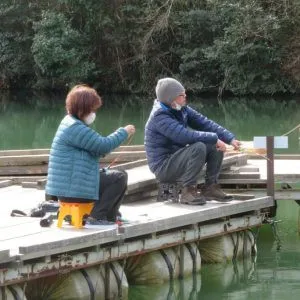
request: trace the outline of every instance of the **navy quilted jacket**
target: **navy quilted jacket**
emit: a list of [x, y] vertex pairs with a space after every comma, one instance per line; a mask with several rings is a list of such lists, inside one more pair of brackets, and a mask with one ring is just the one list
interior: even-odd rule
[[181, 148], [193, 143], [200, 142], [211, 144], [215, 144], [219, 139], [228, 144], [234, 139], [234, 135], [230, 132], [216, 123], [196, 111], [189, 106], [183, 107], [179, 112], [163, 104], [156, 99], [145, 127], [145, 138], [144, 143], [148, 162], [150, 170], [155, 173], [158, 167], [162, 165], [166, 158]]
[[117, 147], [127, 138], [128, 134], [124, 128], [120, 128], [113, 133], [106, 137], [102, 136], [88, 126], [83, 122], [69, 115], [67, 115], [62, 121], [59, 126], [53, 141], [51, 148], [49, 160], [46, 193], [51, 195], [58, 196], [71, 197], [95, 200], [99, 200], [99, 158], [110, 152]]

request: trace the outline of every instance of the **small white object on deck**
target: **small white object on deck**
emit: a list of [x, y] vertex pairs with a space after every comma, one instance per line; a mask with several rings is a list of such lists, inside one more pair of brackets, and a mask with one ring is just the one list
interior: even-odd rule
[[[288, 137], [286, 136], [274, 136], [274, 148], [278, 148], [284, 149], [288, 148]], [[257, 136], [253, 138], [253, 147], [256, 148], [266, 148], [266, 137], [264, 136]]]

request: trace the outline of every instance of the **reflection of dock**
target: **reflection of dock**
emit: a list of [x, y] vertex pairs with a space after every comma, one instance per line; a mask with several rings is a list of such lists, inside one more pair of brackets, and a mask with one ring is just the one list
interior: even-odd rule
[[[10, 217], [11, 210], [16, 208], [27, 212], [44, 200], [45, 175], [21, 174], [2, 175], [0, 182], [0, 193], [1, 201], [5, 203], [0, 212], [0, 286], [18, 284], [33, 279], [44, 277], [112, 262], [125, 260], [129, 257], [139, 256], [153, 251], [166, 249], [192, 243], [198, 243], [213, 237], [226, 235], [262, 225], [264, 220], [274, 203], [272, 197], [266, 196], [266, 179], [264, 175], [264, 160], [249, 161], [247, 155], [241, 153], [225, 157], [219, 183], [228, 190], [236, 194], [236, 200], [226, 204], [221, 204], [213, 200], [202, 206], [189, 206], [178, 203], [162, 202], [156, 202], [157, 188], [157, 183], [153, 175], [145, 164], [145, 158], [140, 151], [137, 161], [131, 162], [132, 157], [126, 161], [118, 161], [123, 168], [128, 169], [129, 183], [125, 201], [121, 208], [121, 213], [131, 222], [120, 227], [116, 225], [111, 226], [86, 228], [77, 230], [66, 224], [62, 229], [58, 229], [55, 221], [51, 227], [44, 228], [40, 227], [38, 218], [22, 217]], [[291, 170], [286, 169], [290, 162], [279, 163], [275, 171], [278, 181], [283, 181], [291, 186], [298, 181], [299, 176], [296, 172], [295, 167], [300, 162], [294, 160], [291, 164]], [[288, 170], [289, 174], [281, 173], [284, 169]], [[113, 154], [109, 161], [119, 155]], [[248, 196], [252, 194], [257, 196]]]

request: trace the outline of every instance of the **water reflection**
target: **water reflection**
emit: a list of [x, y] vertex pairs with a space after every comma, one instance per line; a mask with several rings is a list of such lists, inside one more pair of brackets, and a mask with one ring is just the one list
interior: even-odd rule
[[184, 300], [189, 299], [193, 300], [200, 299], [220, 299], [220, 296], [234, 290], [251, 282], [255, 269], [255, 262], [251, 257], [242, 261], [237, 261], [233, 263], [217, 264], [204, 265], [200, 274], [195, 274], [188, 277], [183, 280], [174, 280], [171, 282], [163, 285], [141, 286], [131, 286], [130, 288], [129, 299], [134, 300], [141, 299], [145, 300], [156, 299], [173, 299]]
[[201, 274], [198, 273], [190, 276], [182, 280], [174, 280], [170, 282], [166, 283], [162, 285], [138, 286], [130, 286], [129, 295], [129, 299], [133, 300], [148, 300], [153, 299], [157, 300], [185, 299], [197, 299], [198, 296], [201, 290]]
[[[64, 103], [66, 94], [36, 94], [25, 90], [12, 93], [6, 92], [0, 92], [0, 149], [49, 148], [56, 129], [65, 112]], [[232, 98], [220, 103], [214, 100], [195, 97], [189, 97], [190, 105], [217, 122], [236, 133], [237, 137], [242, 140], [252, 140], [253, 136], [266, 135], [282, 135], [299, 124], [300, 107], [296, 100], [282, 100], [266, 99]], [[143, 144], [144, 127], [151, 109], [153, 99], [151, 97], [103, 95], [104, 105], [98, 113], [94, 127], [105, 136], [120, 126], [132, 123], [136, 125], [137, 130], [132, 144]], [[291, 153], [299, 153], [299, 131], [290, 134], [289, 149], [284, 151]]]
[[[279, 266], [273, 259], [267, 264], [264, 262], [256, 263], [252, 258], [234, 263], [220, 264], [204, 265], [201, 274], [191, 276], [182, 280], [175, 280], [169, 283], [163, 285], [141, 286], [130, 286], [129, 297], [130, 300], [170, 299], [184, 300], [188, 299], [193, 300], [200, 299], [215, 300], [220, 299], [241, 300], [246, 299], [250, 300], [269, 299], [279, 300], [284, 299], [288, 294], [289, 300], [299, 299], [300, 293], [300, 288], [299, 284], [300, 276], [300, 271], [298, 267], [292, 268]], [[299, 252], [297, 257], [300, 258]]]

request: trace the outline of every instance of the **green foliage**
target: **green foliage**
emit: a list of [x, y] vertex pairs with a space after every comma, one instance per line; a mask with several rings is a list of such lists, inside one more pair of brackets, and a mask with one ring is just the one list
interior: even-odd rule
[[156, 80], [164, 76], [173, 76], [183, 81], [187, 89], [196, 93], [205, 92], [217, 92], [220, 96], [225, 92], [237, 94], [260, 94], [293, 93], [300, 87], [300, 5], [298, 0], [184, 0], [168, 0], [160, 1], [130, 0], [126, 1], [118, 0], [63, 0], [45, 1], [3, 0], [0, 5], [0, 16], [3, 24], [0, 29], [0, 87], [14, 87], [20, 85], [39, 88], [60, 88], [79, 82], [88, 82], [104, 92], [153, 92]]
[[[69, 22], [63, 14], [55, 13], [46, 11], [42, 15], [42, 19], [34, 24], [35, 35], [33, 40], [32, 51], [35, 62], [39, 70], [39, 77], [42, 79], [46, 78], [52, 79], [50, 83], [52, 88], [62, 87], [65, 84], [73, 84], [79, 81], [85, 81], [93, 71], [94, 64], [88, 60], [88, 56], [85, 52], [88, 48], [85, 47], [87, 43], [86, 42], [84, 36], [72, 28]], [[41, 82], [45, 85], [45, 81], [39, 81]]]
[[181, 57], [181, 63], [179, 67], [182, 76], [187, 87], [195, 92], [204, 91], [212, 91], [216, 89], [220, 80], [220, 75], [218, 71], [218, 66], [217, 62], [209, 58], [209, 53], [206, 53], [208, 48], [213, 44], [213, 42], [218, 36], [221, 29], [219, 25], [219, 18], [211, 12], [204, 10], [193, 10], [181, 14], [180, 19], [182, 19], [179, 25], [179, 40], [178, 45], [175, 50]]
[[0, 5], [0, 17], [1, 21], [0, 38], [0, 87], [18, 86], [22, 85], [24, 80], [26, 80], [33, 75], [32, 64], [32, 60], [30, 54], [30, 48], [32, 36], [32, 31], [29, 23], [23, 14], [28, 12], [26, 10], [26, 6], [21, 2], [14, 5], [10, 3], [12, 1], [3, 1]]
[[[293, 92], [296, 86], [281, 70], [282, 60], [282, 46], [277, 37], [281, 34], [283, 20], [271, 11], [266, 11], [255, 1], [228, 1], [211, 1], [210, 11], [197, 11], [197, 19], [189, 17], [190, 12], [185, 19], [191, 24], [183, 27], [183, 35], [191, 37], [185, 48], [180, 69], [185, 77], [192, 79], [191, 88], [201, 91], [218, 87], [220, 95], [224, 91], [229, 91], [236, 94], [272, 94], [278, 92]], [[205, 37], [190, 36], [189, 31], [197, 34], [197, 30], [191, 30], [195, 26]], [[195, 45], [195, 41], [199, 41], [199, 45]], [[283, 34], [282, 39], [287, 38]]]
[[[227, 14], [228, 9], [225, 5], [230, 3], [223, 3], [218, 11], [224, 18], [227, 24], [224, 35], [214, 40], [214, 45], [206, 50], [207, 56], [214, 61], [218, 60], [223, 77], [222, 88], [237, 94], [257, 93], [262, 94], [271, 94], [275, 92], [285, 92], [291, 87], [288, 80], [283, 78], [280, 73], [281, 51], [280, 46], [276, 42], [276, 37], [279, 33], [281, 29], [281, 23], [278, 17], [270, 13], [265, 12], [260, 6], [255, 5], [257, 1], [252, 0], [245, 3], [242, 1], [234, 6], [229, 16]], [[231, 22], [226, 21], [233, 19]]]

